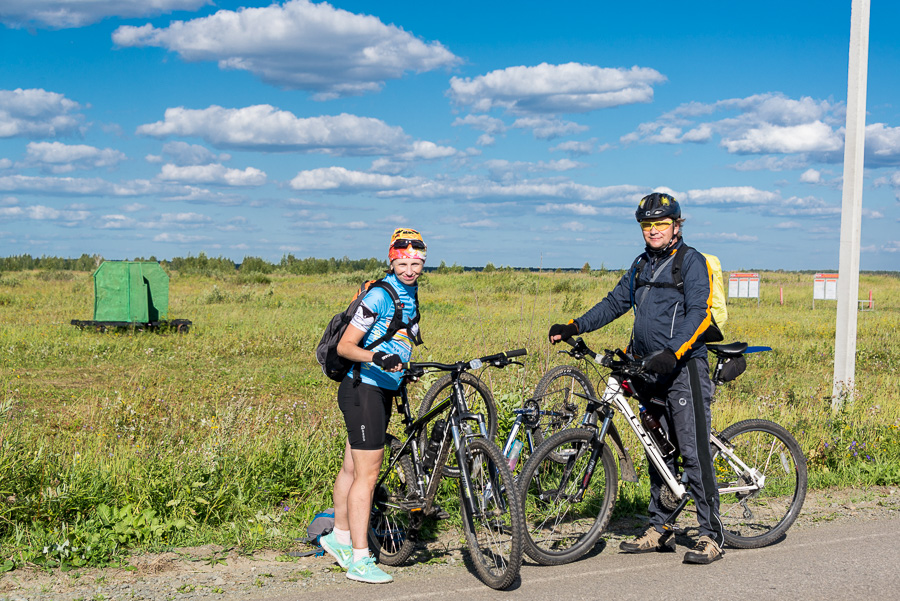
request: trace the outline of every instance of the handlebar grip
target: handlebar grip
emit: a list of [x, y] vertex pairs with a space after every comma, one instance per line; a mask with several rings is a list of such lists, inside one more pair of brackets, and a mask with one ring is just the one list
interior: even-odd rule
[[523, 356], [527, 355], [527, 348], [521, 348], [519, 349], [507, 351], [503, 354], [508, 358]]

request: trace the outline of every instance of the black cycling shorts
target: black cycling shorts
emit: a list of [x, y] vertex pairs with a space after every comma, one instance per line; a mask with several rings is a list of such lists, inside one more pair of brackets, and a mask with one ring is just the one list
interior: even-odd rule
[[361, 382], [354, 386], [353, 378], [343, 378], [338, 391], [338, 404], [343, 414], [351, 449], [364, 450], [375, 450], [385, 448], [387, 427], [392, 411], [392, 400], [397, 392]]

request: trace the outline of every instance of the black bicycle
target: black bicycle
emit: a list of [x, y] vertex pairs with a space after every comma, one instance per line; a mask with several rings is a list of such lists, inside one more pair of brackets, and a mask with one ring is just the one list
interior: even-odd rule
[[[526, 523], [525, 552], [536, 561], [549, 566], [570, 562], [589, 552], [610, 520], [617, 493], [617, 474], [615, 454], [623, 451], [612, 421], [616, 411], [624, 416], [649, 458], [665, 482], [660, 500], [670, 513], [665, 528], [674, 532], [674, 523], [690, 499], [682, 473], [669, 471], [665, 458], [676, 450], [663, 431], [633, 411], [627, 399], [634, 397], [642, 407], [651, 400], [643, 365], [621, 351], [608, 351], [602, 356], [591, 351], [579, 337], [572, 341], [574, 356], [591, 357], [610, 370], [603, 397], [574, 393], [587, 402], [581, 426], [560, 431], [544, 442], [528, 460], [520, 477]], [[738, 422], [719, 432], [712, 430], [710, 440], [720, 499], [720, 515], [723, 522], [725, 542], [735, 548], [756, 548], [778, 541], [798, 517], [807, 491], [807, 463], [797, 441], [785, 428], [769, 420], [752, 419]], [[726, 345], [706, 345], [717, 361], [713, 374], [714, 386], [740, 375], [744, 352], [769, 348], [749, 349], [746, 342]], [[630, 464], [621, 461], [622, 475]]]
[[[435, 496], [443, 476], [457, 477], [463, 530], [474, 568], [483, 582], [494, 589], [505, 589], [513, 583], [518, 575], [522, 560], [524, 538], [521, 500], [506, 460], [492, 440], [491, 426], [482, 413], [472, 410], [467, 400], [472, 387], [493, 406], [493, 398], [480, 381], [466, 376], [468, 371], [488, 366], [501, 368], [516, 362], [514, 358], [528, 354], [525, 348], [450, 364], [430, 362], [404, 364], [407, 379], [415, 379], [430, 371], [447, 371], [448, 381], [439, 380], [426, 395], [430, 405], [420, 410], [419, 418], [412, 419], [405, 382], [396, 401], [406, 436], [405, 442], [389, 435], [383, 467], [375, 490], [369, 533], [370, 545], [379, 562], [389, 565], [400, 565], [409, 558], [415, 548], [417, 534], [426, 520], [441, 517], [442, 510], [435, 503]], [[493, 429], [496, 433], [496, 411]]]

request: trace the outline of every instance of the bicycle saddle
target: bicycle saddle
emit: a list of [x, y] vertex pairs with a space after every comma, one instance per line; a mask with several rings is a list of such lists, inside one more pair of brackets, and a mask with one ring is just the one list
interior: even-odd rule
[[741, 356], [747, 349], [749, 345], [745, 342], [735, 342], [724, 345], [716, 344], [707, 344], [707, 349], [717, 355], [728, 356]]

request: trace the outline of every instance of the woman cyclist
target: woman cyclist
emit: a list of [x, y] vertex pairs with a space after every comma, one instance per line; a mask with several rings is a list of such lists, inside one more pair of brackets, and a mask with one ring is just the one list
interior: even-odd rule
[[392, 577], [376, 566], [368, 550], [367, 536], [374, 489], [382, 464], [387, 429], [392, 407], [391, 403], [402, 381], [401, 364], [410, 360], [414, 344], [420, 342], [418, 331], [417, 281], [423, 270], [427, 248], [419, 232], [409, 228], [397, 228], [392, 235], [389, 248], [390, 270], [382, 282], [392, 287], [402, 305], [404, 327], [393, 336], [367, 351], [365, 347], [385, 334], [396, 309], [394, 301], [385, 289], [375, 286], [369, 289], [338, 344], [337, 353], [355, 363], [338, 388], [338, 404], [343, 414], [348, 436], [343, 462], [334, 485], [335, 529], [321, 540], [321, 545], [346, 570], [348, 579], [370, 583], [384, 583], [392, 581]]

